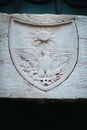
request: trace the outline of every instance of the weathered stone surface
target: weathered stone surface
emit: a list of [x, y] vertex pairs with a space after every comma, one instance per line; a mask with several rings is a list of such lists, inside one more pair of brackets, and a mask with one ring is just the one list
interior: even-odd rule
[[41, 15], [19, 14], [7, 15], [9, 14], [0, 14], [0, 97], [21, 98], [38, 99], [36, 98], [43, 99], [76, 99], [80, 98], [87, 99], [87, 23], [87, 16], [81, 16], [59, 15], [51, 15], [47, 14]]

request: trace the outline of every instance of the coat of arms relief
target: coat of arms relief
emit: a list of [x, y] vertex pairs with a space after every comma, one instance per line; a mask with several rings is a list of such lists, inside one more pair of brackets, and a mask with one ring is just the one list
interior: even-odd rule
[[17, 70], [22, 77], [34, 86], [44, 91], [47, 91], [54, 88], [58, 86], [66, 80], [70, 75], [73, 71], [76, 65], [78, 58], [78, 42], [79, 44], [78, 37], [78, 32], [75, 20], [75, 17], [71, 16], [58, 16], [54, 17], [50, 16], [49, 17], [47, 21], [47, 15], [39, 16], [32, 16], [32, 18], [30, 18], [27, 14], [26, 17], [19, 18], [15, 17], [11, 17], [10, 23], [9, 34], [9, 51], [14, 65]]

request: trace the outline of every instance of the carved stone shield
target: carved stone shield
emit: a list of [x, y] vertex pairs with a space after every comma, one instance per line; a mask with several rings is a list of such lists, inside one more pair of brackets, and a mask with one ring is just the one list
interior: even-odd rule
[[36, 87], [44, 91], [47, 91], [54, 88], [58, 86], [66, 80], [70, 75], [73, 71], [76, 65], [78, 57], [78, 42], [79, 44], [78, 37], [78, 32], [75, 20], [76, 19], [72, 16], [66, 16], [60, 15], [62, 16], [52, 15], [23, 15], [22, 17], [13, 15], [15, 17], [11, 17], [10, 21], [9, 32], [9, 50], [12, 61], [15, 67], [21, 76], [30, 83]]

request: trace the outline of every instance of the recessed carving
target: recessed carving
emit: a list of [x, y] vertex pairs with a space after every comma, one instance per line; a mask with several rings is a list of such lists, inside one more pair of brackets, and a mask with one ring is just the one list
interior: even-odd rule
[[[67, 79], [74, 69], [77, 62], [78, 54], [78, 37], [76, 25], [75, 20], [75, 18], [72, 18], [72, 20], [67, 20], [69, 16], [65, 17], [65, 20], [62, 15], [61, 17], [62, 21], [61, 22], [54, 19], [52, 24], [49, 23], [49, 20], [45, 22], [44, 17], [40, 16], [41, 18], [41, 23], [39, 26], [38, 21], [34, 21], [38, 23], [34, 25], [34, 22], [27, 22], [26, 24], [26, 19], [23, 20], [15, 18], [11, 18], [10, 24], [9, 35], [9, 48], [12, 60], [17, 70], [21, 75], [22, 77], [35, 86], [40, 89], [44, 91], [47, 91], [59, 85], [64, 81]], [[42, 21], [43, 18], [43, 23]]]

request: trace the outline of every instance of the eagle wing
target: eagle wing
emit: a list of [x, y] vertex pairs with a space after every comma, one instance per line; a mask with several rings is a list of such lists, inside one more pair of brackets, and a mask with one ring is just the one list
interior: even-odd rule
[[61, 54], [54, 54], [52, 57], [52, 68], [54, 69], [55, 68], [59, 68], [63, 66], [67, 63], [68, 59], [69, 58], [65, 55]]
[[[21, 61], [21, 62], [25, 62], [26, 64], [25, 65], [29, 64], [28, 65], [32, 68], [34, 68], [38, 67], [38, 55], [39, 54], [35, 53], [35, 50], [33, 54], [31, 49], [31, 51], [27, 50], [29, 51], [25, 50], [21, 50], [23, 51], [18, 51], [17, 54]], [[36, 54], [36, 55], [35, 56], [35, 54]]]

